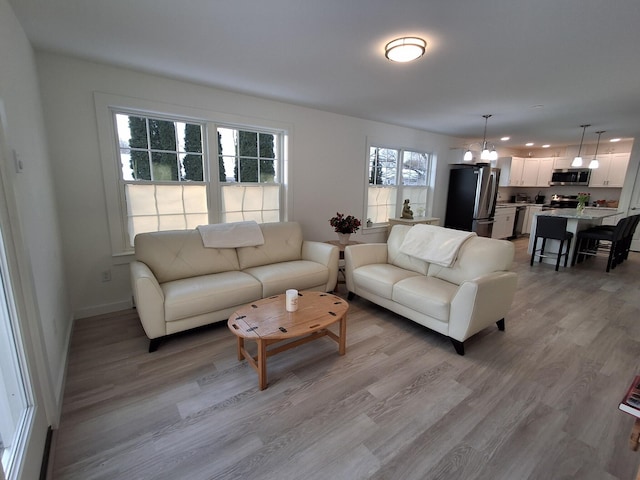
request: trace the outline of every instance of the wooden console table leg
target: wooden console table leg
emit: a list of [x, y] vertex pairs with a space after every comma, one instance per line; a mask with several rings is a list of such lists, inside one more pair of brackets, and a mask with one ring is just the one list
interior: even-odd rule
[[258, 346], [257, 361], [258, 372], [259, 382], [259, 386], [260, 390], [264, 390], [267, 386], [267, 370], [266, 366], [267, 356], [267, 341], [258, 338], [257, 342]]

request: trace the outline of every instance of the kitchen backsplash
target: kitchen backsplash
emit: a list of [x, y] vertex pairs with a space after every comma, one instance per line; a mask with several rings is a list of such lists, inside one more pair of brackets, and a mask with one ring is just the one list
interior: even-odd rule
[[586, 192], [590, 194], [590, 202], [605, 201], [619, 201], [622, 188], [586, 188], [583, 186], [559, 186], [546, 188], [532, 187], [500, 187], [498, 191], [498, 202], [510, 202], [513, 196], [518, 195], [519, 199], [522, 193], [532, 204], [537, 195], [545, 196], [545, 202], [548, 202], [552, 195], [576, 195], [582, 192]]

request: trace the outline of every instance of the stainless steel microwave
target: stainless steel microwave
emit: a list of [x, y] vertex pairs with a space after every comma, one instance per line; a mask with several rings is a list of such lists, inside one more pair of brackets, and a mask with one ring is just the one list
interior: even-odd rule
[[590, 180], [591, 170], [589, 169], [557, 169], [552, 172], [552, 178], [549, 185], [553, 186], [562, 185], [588, 185]]

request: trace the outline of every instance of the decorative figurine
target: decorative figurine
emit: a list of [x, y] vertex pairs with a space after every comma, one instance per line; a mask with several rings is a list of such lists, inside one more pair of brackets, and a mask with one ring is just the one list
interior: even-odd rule
[[409, 199], [405, 199], [402, 211], [401, 218], [409, 219], [413, 219], [413, 213], [410, 207], [409, 203]]

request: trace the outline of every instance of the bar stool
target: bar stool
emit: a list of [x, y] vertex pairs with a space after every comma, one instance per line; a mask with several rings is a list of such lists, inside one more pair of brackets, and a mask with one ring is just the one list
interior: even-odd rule
[[619, 220], [613, 229], [597, 226], [578, 232], [576, 250], [576, 258], [579, 263], [587, 256], [597, 256], [601, 251], [608, 255], [607, 262], [606, 273], [623, 261], [625, 239], [627, 234], [627, 230], [633, 225], [634, 221], [633, 217], [626, 217]]
[[[567, 222], [567, 218], [539, 215], [537, 215], [536, 230], [532, 250], [530, 265], [533, 266], [535, 256], [539, 255], [539, 263], [544, 256], [544, 251], [547, 239], [551, 239], [560, 241], [559, 249], [557, 254], [555, 270], [558, 271], [561, 257], [564, 256], [564, 267], [568, 266], [568, 259], [571, 240], [573, 237], [573, 233], [566, 230]], [[537, 248], [539, 238], [542, 238], [542, 245], [540, 249]], [[566, 241], [566, 248], [563, 254], [563, 248]]]

